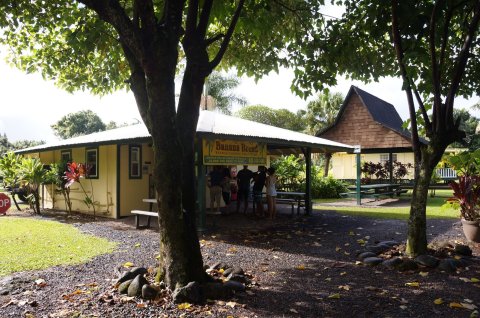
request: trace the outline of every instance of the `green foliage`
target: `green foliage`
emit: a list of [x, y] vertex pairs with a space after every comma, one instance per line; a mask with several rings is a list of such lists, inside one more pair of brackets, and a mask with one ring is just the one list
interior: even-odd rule
[[270, 165], [276, 169], [277, 181], [279, 189], [295, 191], [300, 189], [302, 184], [305, 179], [303, 175], [305, 170], [303, 160], [293, 154], [288, 156], [282, 156], [272, 162]]
[[30, 195], [27, 197], [35, 213], [40, 214], [40, 198], [39, 191], [40, 185], [51, 178], [51, 174], [45, 169], [40, 159], [36, 158], [21, 158], [20, 162], [17, 166], [17, 172], [20, 178], [20, 183], [29, 191], [27, 191]]
[[85, 234], [72, 225], [64, 224], [58, 222], [39, 220], [28, 218], [18, 218], [4, 217], [0, 219], [0, 224], [2, 239], [2, 244], [0, 244], [0, 277], [11, 273], [30, 270], [38, 270], [59, 265], [70, 265], [83, 263], [98, 255], [110, 253], [114, 250], [116, 243], [90, 235]]
[[466, 175], [471, 176], [480, 174], [480, 149], [473, 151], [467, 151], [456, 154], [452, 154], [445, 156], [445, 160], [452, 168], [456, 170], [459, 175]]
[[453, 147], [466, 147], [470, 150], [473, 151], [480, 148], [480, 135], [476, 133], [476, 129], [480, 123], [480, 120], [474, 116], [470, 114], [469, 110], [463, 109], [455, 109], [453, 114], [455, 119], [460, 121], [460, 129], [465, 132], [466, 136], [462, 142], [457, 142], [450, 145]]
[[19, 183], [20, 177], [18, 173], [18, 167], [21, 161], [21, 156], [17, 155], [12, 152], [8, 152], [2, 157], [0, 157], [0, 174], [3, 178], [3, 183], [4, 187], [8, 187], [12, 188], [17, 187]]
[[304, 112], [298, 111], [296, 114], [286, 109], [273, 109], [266, 106], [260, 105], [250, 105], [252, 106], [247, 106], [239, 110], [235, 115], [236, 116], [244, 119], [253, 121], [277, 127], [291, 130], [296, 131], [304, 131], [306, 127], [304, 119]]
[[5, 133], [2, 135], [4, 136], [0, 135], [0, 156], [5, 153], [9, 151], [13, 151], [27, 148], [32, 147], [43, 144], [46, 142], [42, 140], [41, 141], [29, 140], [21, 140], [14, 142], [10, 142], [7, 137]]
[[237, 104], [243, 106], [247, 103], [247, 100], [242, 96], [237, 95], [232, 91], [239, 86], [240, 82], [239, 76], [231, 75], [224, 75], [219, 72], [213, 72], [207, 79], [206, 85], [207, 87], [207, 93], [215, 99], [216, 105], [216, 109], [220, 110], [222, 113], [230, 115], [231, 113], [231, 108], [233, 104]]
[[315, 100], [309, 102], [307, 106], [307, 110], [305, 115], [305, 119], [307, 123], [307, 130], [311, 135], [316, 135], [322, 130], [326, 128], [334, 123], [340, 108], [344, 100], [344, 96], [340, 93], [335, 93], [333, 94], [326, 90], [322, 94], [318, 94]]
[[316, 167], [312, 167], [311, 189], [312, 197], [315, 198], [340, 198], [340, 194], [348, 191], [345, 184], [339, 180], [335, 179], [331, 176], [323, 177], [321, 172]]
[[66, 139], [74, 137], [88, 134], [96, 132], [103, 131], [107, 128], [105, 124], [97, 114], [90, 110], [85, 110], [74, 113], [71, 113], [64, 116], [55, 124], [51, 125], [52, 128], [57, 136], [63, 139]]

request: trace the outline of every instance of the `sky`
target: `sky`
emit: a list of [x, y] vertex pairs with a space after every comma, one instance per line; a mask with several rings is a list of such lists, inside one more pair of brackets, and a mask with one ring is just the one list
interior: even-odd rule
[[[44, 80], [39, 74], [26, 74], [19, 70], [11, 67], [2, 60], [0, 64], [0, 134], [5, 133], [10, 141], [25, 139], [51, 142], [57, 140], [50, 126], [56, 122], [64, 115], [82, 110], [90, 109], [98, 114], [106, 123], [112, 120], [118, 123], [131, 123], [141, 120], [135, 101], [131, 92], [121, 91], [108, 96], [100, 97], [92, 95], [87, 92], [78, 92], [71, 94], [56, 87], [53, 82]], [[275, 108], [286, 108], [294, 112], [300, 109], [305, 109], [308, 102], [296, 96], [291, 92], [290, 87], [293, 77], [293, 71], [283, 68], [278, 74], [272, 73], [256, 83], [252, 78], [242, 78], [240, 86], [236, 89], [236, 93], [245, 97], [249, 105], [260, 104]], [[388, 78], [382, 79], [377, 83], [366, 84], [339, 78], [336, 87], [329, 88], [333, 92], [339, 92], [345, 95], [352, 84], [394, 105], [402, 118], [406, 119], [408, 115], [405, 93], [401, 91], [401, 83], [400, 79]], [[456, 107], [467, 108], [479, 101], [478, 97], [468, 100], [460, 99], [456, 101]]]

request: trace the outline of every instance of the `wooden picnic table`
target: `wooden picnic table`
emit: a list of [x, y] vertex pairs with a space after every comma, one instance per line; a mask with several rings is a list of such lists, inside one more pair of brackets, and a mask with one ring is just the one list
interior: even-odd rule
[[299, 215], [300, 209], [300, 207], [305, 207], [305, 201], [306, 193], [302, 192], [297, 192], [281, 191], [277, 191], [277, 201], [282, 202], [282, 200], [292, 200], [296, 203], [297, 207], [297, 215]]
[[[372, 197], [376, 198], [382, 195], [387, 195], [392, 196], [396, 194], [397, 196], [408, 191], [405, 189], [401, 189], [401, 184], [366, 184], [360, 186], [360, 194], [361, 198]], [[357, 186], [349, 186], [348, 189], [355, 192], [344, 193], [340, 195], [347, 196], [356, 195]]]

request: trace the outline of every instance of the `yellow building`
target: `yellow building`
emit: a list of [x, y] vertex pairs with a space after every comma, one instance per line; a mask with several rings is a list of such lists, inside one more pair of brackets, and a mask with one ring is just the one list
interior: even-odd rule
[[[40, 158], [44, 164], [58, 163], [68, 161], [87, 163], [91, 168], [89, 177], [81, 180], [81, 185], [89, 194], [93, 193], [97, 215], [113, 218], [118, 218], [131, 215], [131, 210], [147, 210], [151, 207], [141, 199], [156, 197], [152, 181], [152, 173], [154, 156], [150, 142], [151, 138], [145, 126], [140, 124], [96, 133], [24, 149], [16, 152], [28, 156]], [[199, 160], [197, 164], [197, 172], [199, 211], [204, 214], [207, 193], [206, 188], [206, 176], [211, 166], [215, 165], [234, 166], [250, 165], [254, 167], [258, 165], [269, 165], [269, 155], [304, 153], [308, 163], [311, 153], [325, 152], [354, 151], [352, 146], [312, 136], [208, 111], [201, 111], [197, 127], [196, 140]], [[45, 185], [41, 192], [43, 208], [66, 209], [63, 195], [56, 193], [53, 185]], [[94, 213], [83, 203], [84, 195], [78, 183], [74, 183], [71, 188], [72, 210], [84, 213]], [[308, 190], [306, 200], [310, 200]]]

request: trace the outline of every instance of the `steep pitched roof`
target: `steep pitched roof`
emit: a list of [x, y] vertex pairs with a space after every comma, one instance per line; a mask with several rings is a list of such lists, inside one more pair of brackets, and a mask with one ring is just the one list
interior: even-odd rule
[[334, 123], [330, 126], [321, 131], [318, 135], [321, 135], [332, 128], [337, 125], [345, 110], [352, 95], [352, 94], [356, 93], [364, 104], [374, 121], [387, 128], [392, 130], [401, 135], [409, 139], [411, 138], [410, 132], [402, 127], [404, 123], [393, 105], [361, 89], [353, 85], [352, 85], [341, 107]]

